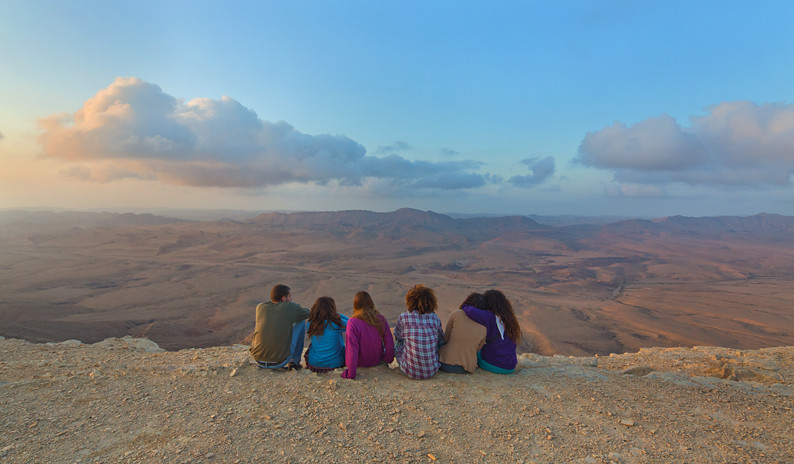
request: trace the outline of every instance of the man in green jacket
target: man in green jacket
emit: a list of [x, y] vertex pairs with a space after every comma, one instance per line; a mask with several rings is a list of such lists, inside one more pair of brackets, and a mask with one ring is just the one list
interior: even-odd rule
[[309, 317], [310, 310], [292, 302], [291, 289], [285, 285], [277, 285], [272, 288], [270, 297], [271, 301], [258, 304], [256, 308], [256, 314], [255, 333], [249, 350], [260, 367], [272, 369], [285, 368], [289, 369], [301, 369], [300, 360], [303, 350], [306, 327], [305, 320]]

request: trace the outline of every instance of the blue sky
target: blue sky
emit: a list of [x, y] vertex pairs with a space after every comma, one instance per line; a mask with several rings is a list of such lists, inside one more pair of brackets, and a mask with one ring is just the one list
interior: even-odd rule
[[384, 211], [405, 207], [442, 212], [651, 216], [745, 215], [766, 212], [794, 215], [794, 84], [793, 3], [580, 1], [514, 2], [316, 2], [92, 2], [8, 1], [0, 25], [0, 208], [36, 207], [124, 209], [149, 207], [314, 210], [366, 209]]

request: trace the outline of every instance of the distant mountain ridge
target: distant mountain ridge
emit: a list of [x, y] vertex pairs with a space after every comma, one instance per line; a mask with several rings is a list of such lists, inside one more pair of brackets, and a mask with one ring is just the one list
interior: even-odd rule
[[650, 220], [627, 220], [602, 226], [600, 230], [604, 233], [633, 234], [642, 233], [648, 233], [656, 235], [663, 233], [675, 235], [710, 237], [722, 237], [726, 236], [747, 237], [757, 236], [767, 238], [774, 237], [785, 238], [794, 237], [794, 217], [774, 214], [761, 213], [756, 215], [743, 217], [735, 216], [701, 217], [672, 216]]
[[[357, 236], [373, 238], [405, 238], [417, 233], [426, 238], [435, 235], [442, 237], [456, 236], [476, 240], [489, 240], [507, 233], [522, 233], [573, 240], [580, 239], [592, 234], [614, 234], [618, 235], [647, 234], [653, 235], [668, 234], [672, 236], [758, 238], [785, 240], [794, 236], [794, 217], [765, 213], [748, 216], [727, 216], [705, 217], [672, 216], [654, 219], [628, 219], [602, 225], [579, 222], [571, 225], [551, 225], [541, 223], [528, 216], [475, 216], [454, 218], [444, 214], [408, 208], [402, 208], [391, 212], [376, 212], [365, 210], [324, 211], [312, 212], [278, 212], [264, 213], [249, 219], [222, 219], [217, 222], [287, 231], [297, 229], [346, 236]], [[83, 227], [150, 226], [196, 222], [188, 220], [150, 214], [68, 211], [61, 212], [9, 210], [0, 212], [0, 225], [46, 225], [50, 227]], [[567, 219], [559, 222], [566, 224]]]
[[522, 232], [539, 231], [548, 231], [554, 228], [539, 223], [525, 216], [481, 217], [455, 219], [440, 213], [403, 208], [392, 212], [382, 213], [360, 210], [324, 212], [265, 213], [244, 223], [279, 229], [299, 228], [341, 234], [359, 233], [364, 235], [386, 237], [409, 237], [413, 234], [433, 234], [443, 236], [463, 236], [473, 239], [488, 239], [510, 231]]
[[8, 211], [0, 211], [0, 221], [6, 224], [14, 223], [30, 225], [43, 224], [61, 226], [112, 226], [135, 225], [157, 225], [190, 222], [193, 221], [144, 213], [139, 214], [133, 213], [66, 211], [61, 212], [43, 211], [10, 210]]

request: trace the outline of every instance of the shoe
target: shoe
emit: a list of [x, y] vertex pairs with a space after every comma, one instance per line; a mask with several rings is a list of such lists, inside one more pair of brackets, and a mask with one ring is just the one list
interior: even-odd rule
[[304, 367], [300, 364], [298, 364], [291, 362], [284, 367], [289, 371], [294, 370], [300, 370]]

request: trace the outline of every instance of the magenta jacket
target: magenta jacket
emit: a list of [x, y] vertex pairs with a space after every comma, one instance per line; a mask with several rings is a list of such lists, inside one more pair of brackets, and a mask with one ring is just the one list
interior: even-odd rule
[[345, 360], [346, 368], [341, 377], [349, 379], [355, 379], [358, 367], [370, 367], [378, 365], [382, 362], [391, 363], [394, 359], [394, 341], [388, 323], [382, 315], [380, 317], [384, 325], [384, 340], [382, 340], [378, 330], [360, 319], [351, 317], [347, 322], [345, 340]]

